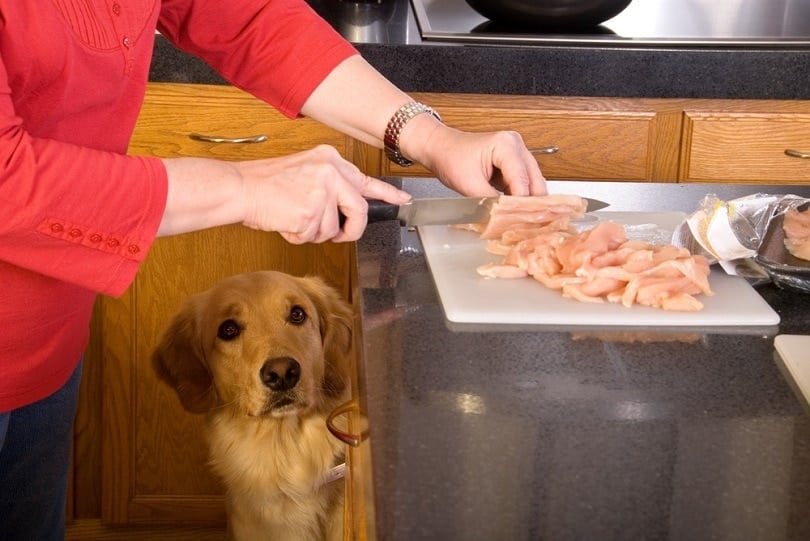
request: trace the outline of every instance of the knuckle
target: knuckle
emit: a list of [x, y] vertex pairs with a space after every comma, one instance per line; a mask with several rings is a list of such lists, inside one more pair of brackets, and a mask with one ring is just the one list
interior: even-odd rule
[[511, 146], [523, 143], [523, 139], [520, 133], [514, 130], [503, 130], [495, 133], [494, 138], [495, 142], [501, 144]]
[[506, 134], [511, 141], [515, 143], [522, 143], [523, 139], [520, 133], [516, 131], [512, 130], [510, 130], [506, 132]]
[[312, 151], [315, 155], [327, 160], [341, 157], [339, 153], [336, 148], [330, 145], [326, 144], [319, 144], [312, 148]]

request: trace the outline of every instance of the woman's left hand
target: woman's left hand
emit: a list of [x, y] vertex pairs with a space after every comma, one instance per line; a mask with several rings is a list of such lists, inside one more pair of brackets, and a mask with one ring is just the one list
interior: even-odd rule
[[427, 115], [420, 115], [412, 119], [411, 123], [434, 122], [432, 129], [424, 124], [410, 134], [420, 133], [427, 135], [419, 140], [409, 139], [405, 154], [431, 170], [445, 185], [464, 196], [494, 196], [501, 192], [512, 195], [545, 195], [547, 191], [545, 179], [535, 158], [527, 148], [520, 134], [514, 131], [504, 131], [477, 133], [461, 131], [439, 123]]

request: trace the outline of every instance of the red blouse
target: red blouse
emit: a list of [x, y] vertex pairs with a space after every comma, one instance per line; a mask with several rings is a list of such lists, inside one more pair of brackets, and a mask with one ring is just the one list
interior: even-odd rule
[[204, 59], [232, 83], [267, 101], [289, 117], [295, 117], [311, 92], [338, 63], [357, 52], [301, 0], [63, 0], [31, 2], [0, 0], [0, 413], [46, 397], [62, 385], [75, 368], [87, 344], [91, 311], [97, 293], [120, 295], [129, 286], [154, 239], [164, 209], [167, 192], [166, 173], [159, 159], [125, 155], [146, 87], [156, 28], [180, 48]]

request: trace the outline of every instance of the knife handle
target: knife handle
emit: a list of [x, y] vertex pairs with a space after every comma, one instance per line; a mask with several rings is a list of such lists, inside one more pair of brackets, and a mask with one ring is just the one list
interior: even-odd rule
[[399, 206], [385, 202], [386, 201], [375, 199], [368, 199], [368, 223], [374, 223], [384, 221], [398, 221]]
[[[384, 221], [399, 220], [398, 215], [399, 207], [396, 205], [388, 203], [382, 200], [374, 199], [368, 199], [368, 223], [374, 223]], [[339, 211], [339, 225], [341, 229], [343, 228], [346, 218], [344, 214]]]

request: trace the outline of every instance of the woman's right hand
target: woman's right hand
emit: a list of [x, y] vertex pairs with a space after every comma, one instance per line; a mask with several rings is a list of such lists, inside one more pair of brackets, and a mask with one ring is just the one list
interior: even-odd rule
[[[367, 224], [367, 198], [381, 199], [398, 205], [410, 201], [410, 195], [381, 180], [366, 176], [355, 166], [341, 157], [334, 147], [322, 145], [312, 149], [282, 157], [242, 162], [226, 162], [206, 159], [186, 158], [164, 160], [169, 178], [169, 195], [159, 235], [168, 235], [232, 223], [241, 223], [250, 228], [267, 231], [276, 231], [292, 244], [353, 241], [361, 237]], [[340, 227], [340, 213], [346, 218]]]
[[[367, 198], [381, 199], [398, 204], [410, 201], [410, 195], [382, 181], [366, 176], [353, 164], [343, 159], [333, 147], [323, 145], [281, 158], [240, 163], [238, 167], [243, 177], [247, 204], [244, 225], [256, 229], [277, 231], [293, 244], [330, 241], [338, 242], [356, 240], [361, 236], [367, 224]], [[345, 216], [345, 223], [341, 230], [339, 212]]]

